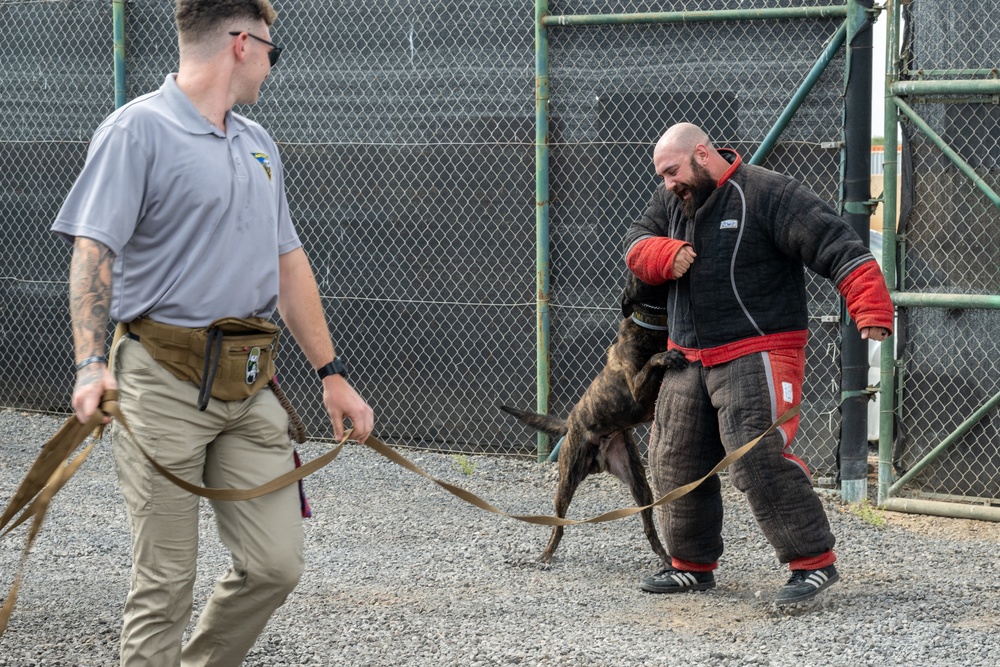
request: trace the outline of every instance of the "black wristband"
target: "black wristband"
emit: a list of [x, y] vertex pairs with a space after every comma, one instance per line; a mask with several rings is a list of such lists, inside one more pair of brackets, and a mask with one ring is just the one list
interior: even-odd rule
[[102, 363], [107, 365], [108, 361], [107, 357], [102, 355], [94, 356], [86, 358], [78, 363], [75, 364], [75, 370], [78, 371], [82, 370], [85, 367], [94, 363]]
[[333, 374], [338, 374], [346, 379], [347, 377], [348, 369], [344, 362], [338, 357], [335, 357], [333, 360], [317, 370], [317, 374], [321, 380]]

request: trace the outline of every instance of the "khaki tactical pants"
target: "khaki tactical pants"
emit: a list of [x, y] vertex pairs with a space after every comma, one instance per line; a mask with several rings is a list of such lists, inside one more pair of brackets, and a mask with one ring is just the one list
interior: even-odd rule
[[240, 402], [212, 399], [204, 413], [195, 409], [198, 387], [176, 378], [151, 358], [140, 342], [124, 337], [117, 347], [115, 362], [121, 408], [140, 442], [135, 444], [117, 424], [113, 431], [113, 450], [122, 494], [126, 502], [131, 524], [133, 565], [121, 641], [121, 666], [159, 667], [240, 665], [272, 614], [297, 584], [303, 569], [303, 531], [297, 488], [294, 484], [254, 500], [212, 503], [220, 537], [232, 554], [232, 566], [218, 581], [183, 651], [180, 642], [191, 617], [197, 558], [199, 499], [160, 476], [136, 448], [138, 444], [157, 461], [188, 482], [213, 487], [252, 488], [294, 468], [292, 448], [287, 435], [287, 415], [268, 388]]

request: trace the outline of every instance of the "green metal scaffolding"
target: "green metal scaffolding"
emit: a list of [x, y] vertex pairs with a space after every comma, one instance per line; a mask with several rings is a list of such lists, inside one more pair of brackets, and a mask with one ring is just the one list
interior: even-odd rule
[[[912, 293], [899, 290], [902, 265], [897, 248], [903, 239], [897, 232], [896, 220], [898, 207], [896, 186], [899, 176], [897, 161], [898, 125], [902, 115], [949, 159], [954, 166], [1000, 210], [1000, 197], [955, 150], [916, 113], [907, 100], [914, 97], [953, 96], [960, 95], [980, 100], [1000, 95], [1000, 80], [995, 69], [921, 70], [920, 76], [992, 77], [939, 80], [902, 80], [900, 47], [902, 18], [901, 2], [888, 2], [884, 116], [884, 166], [883, 271], [894, 303], [899, 309], [922, 308], [1000, 309], [1000, 295], [977, 295]], [[883, 342], [881, 349], [879, 461], [878, 466], [878, 505], [891, 510], [1000, 521], [1000, 508], [896, 497], [906, 485], [932, 462], [951, 447], [1000, 404], [1000, 393], [991, 397], [963, 421], [922, 459], [897, 478], [893, 468], [893, 448], [896, 417], [902, 406], [901, 375], [904, 360], [895, 358], [895, 335]]]
[[[536, 369], [537, 412], [549, 413], [550, 348], [549, 331], [550, 305], [549, 280], [549, 154], [548, 131], [549, 73], [548, 30], [568, 26], [630, 25], [635, 24], [683, 24], [699, 22], [764, 21], [798, 19], [841, 18], [846, 20], [826, 43], [821, 54], [750, 160], [750, 164], [762, 164], [805, 99], [838, 51], [847, 43], [862, 47], [854, 61], [854, 67], [870, 69], [870, 33], [871, 21], [881, 9], [873, 9], [871, 1], [849, 0], [844, 5], [834, 6], [594, 15], [548, 15], [548, 0], [535, 0], [536, 87], [536, 203], [537, 347]], [[861, 220], [860, 224], [866, 228], [870, 195], [867, 148], [871, 142], [866, 130], [870, 122], [870, 90], [851, 95], [851, 71], [844, 74], [850, 98], [845, 108], [845, 127], [864, 125], [865, 137], [843, 137], [842, 145], [865, 145], [865, 150], [842, 151], [842, 172], [863, 170], [865, 181], [856, 183], [855, 194], [845, 198], [842, 187], [842, 209]], [[845, 409], [845, 418], [857, 423], [849, 431], [858, 441], [850, 446], [862, 459], [861, 472], [850, 477], [844, 488], [851, 500], [862, 500], [867, 493], [863, 461], [867, 443], [862, 436], [866, 414], [863, 402], [854, 401], [865, 389], [863, 379], [859, 387], [843, 385], [844, 404], [859, 402], [860, 409]], [[539, 433], [537, 437], [537, 455], [539, 462], [555, 456], [559, 444], [551, 450], [547, 434]], [[859, 358], [849, 362], [853, 368], [867, 363], [861, 345], [854, 345], [849, 354]], [[868, 30], [867, 47], [855, 41], [864, 30]], [[848, 160], [855, 161], [852, 168], [846, 168]], [[848, 69], [852, 66], [849, 54]]]

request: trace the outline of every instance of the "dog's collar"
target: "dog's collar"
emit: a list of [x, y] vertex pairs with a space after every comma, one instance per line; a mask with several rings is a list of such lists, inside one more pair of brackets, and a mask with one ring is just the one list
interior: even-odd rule
[[634, 304], [631, 318], [634, 323], [641, 327], [653, 330], [664, 331], [668, 330], [668, 319], [665, 309], [659, 308], [645, 304]]

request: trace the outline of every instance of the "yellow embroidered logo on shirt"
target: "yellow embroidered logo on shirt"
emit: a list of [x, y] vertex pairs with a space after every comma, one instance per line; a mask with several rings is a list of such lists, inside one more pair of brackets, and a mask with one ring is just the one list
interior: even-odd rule
[[272, 180], [272, 175], [271, 166], [268, 155], [264, 153], [260, 152], [253, 152], [252, 156], [261, 164], [265, 171], [269, 180]]

